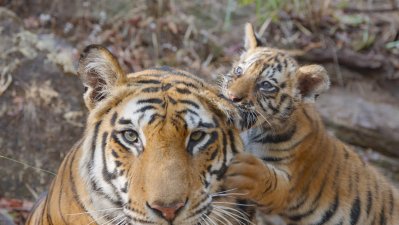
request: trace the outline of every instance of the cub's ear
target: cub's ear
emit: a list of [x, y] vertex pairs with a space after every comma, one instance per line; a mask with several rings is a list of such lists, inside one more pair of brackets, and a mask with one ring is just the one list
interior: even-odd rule
[[324, 67], [319, 65], [310, 65], [306, 66], [303, 66], [298, 69], [297, 74], [297, 87], [302, 97], [303, 101], [308, 102], [314, 102], [317, 96], [321, 93], [329, 89], [330, 82], [329, 77]]
[[78, 70], [78, 74], [85, 88], [84, 99], [86, 106], [89, 110], [93, 109], [97, 103], [108, 97], [109, 93], [112, 88], [125, 82], [126, 77], [121, 68], [115, 57], [105, 48], [99, 45], [88, 45], [83, 51], [80, 58], [79, 63]]
[[245, 29], [245, 33], [244, 46], [246, 50], [248, 50], [253, 49], [257, 47], [262, 46], [262, 44], [260, 40], [257, 36], [251, 23], [246, 23]]

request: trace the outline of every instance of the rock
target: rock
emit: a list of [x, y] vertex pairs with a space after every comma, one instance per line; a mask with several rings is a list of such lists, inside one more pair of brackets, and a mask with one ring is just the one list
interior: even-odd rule
[[[33, 199], [47, 188], [62, 159], [71, 146], [76, 142], [83, 133], [84, 115], [84, 105], [82, 99], [83, 88], [77, 77], [65, 75], [76, 73], [72, 62], [77, 58], [76, 50], [56, 36], [46, 35], [38, 35], [25, 30], [21, 22], [13, 12], [0, 7], [0, 90], [4, 90], [0, 98], [0, 147], [0, 192], [2, 196]], [[11, 78], [13, 82], [2, 82], [2, 77], [7, 81]]]
[[383, 91], [366, 91], [366, 95], [355, 93], [346, 87], [341, 87], [335, 86], [327, 93], [321, 95], [317, 102], [318, 109], [321, 114], [323, 119], [330, 130], [340, 139], [351, 144], [367, 148], [371, 148], [391, 156], [399, 157], [399, 103], [395, 97], [383, 96]]

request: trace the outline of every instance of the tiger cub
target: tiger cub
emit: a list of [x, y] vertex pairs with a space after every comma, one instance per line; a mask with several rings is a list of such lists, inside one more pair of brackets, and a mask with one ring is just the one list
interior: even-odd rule
[[237, 155], [227, 173], [225, 180], [226, 186], [246, 194], [247, 198], [257, 203], [262, 212], [278, 214], [290, 225], [399, 225], [399, 194], [397, 189], [391, 184], [374, 168], [361, 159], [352, 149], [327, 133], [313, 103], [318, 95], [329, 88], [329, 78], [324, 68], [319, 65], [298, 66], [297, 62], [287, 54], [277, 49], [261, 47], [251, 25], [247, 23], [246, 28], [245, 45], [246, 49], [230, 73], [225, 76], [222, 83], [222, 94], [232, 100], [240, 110], [242, 115], [241, 126], [249, 129], [241, 133], [246, 148], [249, 153]]
[[34, 208], [26, 224], [31, 225], [58, 225], [63, 224], [86, 225], [90, 224], [145, 225], [249, 224], [251, 209], [237, 203], [235, 198], [227, 191], [222, 191], [222, 179], [234, 155], [243, 151], [243, 145], [239, 136], [239, 132], [230, 121], [230, 113], [234, 113], [235, 108], [228, 100], [218, 96], [219, 92], [199, 79], [183, 71], [166, 67], [151, 69], [127, 75], [123, 72], [116, 59], [107, 49], [97, 45], [90, 45], [84, 51], [81, 58], [78, 72], [85, 88], [84, 99], [89, 112], [84, 135], [66, 156], [46, 196], [40, 200]]

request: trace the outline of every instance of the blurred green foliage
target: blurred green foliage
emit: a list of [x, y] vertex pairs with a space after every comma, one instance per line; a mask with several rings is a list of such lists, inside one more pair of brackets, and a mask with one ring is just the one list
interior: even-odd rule
[[258, 20], [265, 20], [266, 18], [270, 18], [274, 21], [277, 21], [279, 12], [284, 9], [287, 5], [288, 4], [292, 4], [296, 5], [301, 2], [298, 0], [246, 0], [239, 0], [239, 5], [244, 6], [255, 4], [256, 10], [256, 16]]

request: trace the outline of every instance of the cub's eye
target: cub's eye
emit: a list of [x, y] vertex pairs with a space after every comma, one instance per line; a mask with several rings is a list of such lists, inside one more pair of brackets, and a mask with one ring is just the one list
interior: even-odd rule
[[190, 137], [190, 140], [196, 142], [200, 141], [205, 135], [205, 132], [201, 131], [196, 131], [192, 133]]
[[125, 141], [130, 144], [134, 144], [139, 142], [139, 137], [137, 132], [133, 130], [126, 130], [122, 132], [122, 135]]
[[243, 69], [239, 66], [234, 69], [234, 74], [238, 76], [242, 75], [243, 71]]
[[266, 92], [275, 92], [277, 90], [275, 86], [273, 86], [270, 82], [266, 81], [263, 81], [260, 85], [260, 90]]

